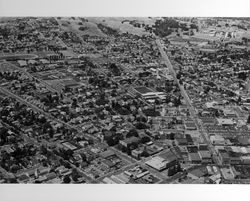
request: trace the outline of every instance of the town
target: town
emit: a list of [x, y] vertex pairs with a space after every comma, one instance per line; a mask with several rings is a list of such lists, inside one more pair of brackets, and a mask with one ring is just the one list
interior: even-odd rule
[[158, 17], [115, 18], [87, 17], [5, 17], [0, 20], [0, 183], [31, 183], [136, 184], [250, 184], [250, 178], [250, 33], [250, 20], [246, 18], [194, 18], [174, 17], [170, 18]]

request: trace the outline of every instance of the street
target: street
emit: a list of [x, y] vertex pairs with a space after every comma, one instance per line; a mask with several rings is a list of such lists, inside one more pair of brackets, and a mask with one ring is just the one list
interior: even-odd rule
[[222, 163], [217, 155], [213, 145], [212, 145], [208, 135], [207, 134], [202, 124], [199, 123], [197, 114], [196, 113], [191, 101], [186, 91], [182, 85], [180, 85], [179, 81], [176, 76], [176, 73], [165, 51], [164, 52], [164, 47], [161, 43], [159, 39], [156, 39], [156, 43], [158, 47], [162, 57], [166, 65], [170, 71], [175, 81], [178, 85], [181, 91], [181, 93], [185, 100], [188, 106], [188, 108], [190, 112], [190, 114], [195, 123], [197, 128], [201, 128], [200, 131], [202, 137], [205, 143], [208, 145], [210, 153], [212, 154], [214, 161], [218, 166], [222, 165]]

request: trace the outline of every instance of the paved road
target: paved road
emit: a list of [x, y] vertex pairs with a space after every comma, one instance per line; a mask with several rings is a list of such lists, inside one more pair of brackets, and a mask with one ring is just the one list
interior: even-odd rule
[[198, 129], [199, 128], [200, 128], [201, 136], [202, 136], [204, 141], [208, 146], [210, 153], [211, 153], [216, 164], [220, 166], [222, 163], [217, 155], [213, 145], [212, 145], [207, 133], [206, 132], [201, 123], [199, 123], [197, 114], [196, 113], [195, 109], [192, 105], [192, 102], [189, 97], [186, 91], [182, 85], [180, 85], [179, 81], [176, 76], [176, 73], [165, 51], [164, 52], [164, 47], [161, 43], [159, 39], [156, 39], [156, 43], [158, 47], [162, 57], [165, 63], [173, 77], [175, 81], [178, 85], [185, 100], [188, 106], [190, 113], [191, 116], [195, 123]]

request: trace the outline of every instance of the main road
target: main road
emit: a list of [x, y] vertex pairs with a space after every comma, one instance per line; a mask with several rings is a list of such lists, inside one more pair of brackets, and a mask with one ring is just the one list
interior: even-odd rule
[[167, 67], [172, 75], [175, 81], [180, 89], [181, 93], [185, 100], [188, 106], [188, 108], [190, 112], [190, 114], [195, 123], [197, 128], [200, 128], [200, 132], [202, 137], [204, 141], [208, 146], [209, 150], [213, 157], [214, 161], [218, 166], [222, 165], [222, 163], [218, 156], [217, 155], [215, 149], [210, 140], [202, 124], [202, 123], [199, 122], [198, 117], [196, 113], [195, 109], [192, 105], [192, 102], [189, 97], [186, 91], [183, 86], [183, 85], [180, 84], [179, 81], [176, 76], [176, 73], [168, 57], [168, 56], [164, 50], [165, 47], [164, 46], [161, 42], [159, 38], [156, 38], [156, 43], [157, 45], [164, 62]]

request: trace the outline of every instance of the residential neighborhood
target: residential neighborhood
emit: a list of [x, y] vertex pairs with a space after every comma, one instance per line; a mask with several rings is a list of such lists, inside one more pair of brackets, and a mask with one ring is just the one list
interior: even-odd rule
[[249, 18], [161, 17], [108, 18], [102, 17], [1, 17], [0, 22], [0, 183], [110, 184], [250, 184], [250, 178], [250, 34], [250, 22]]

